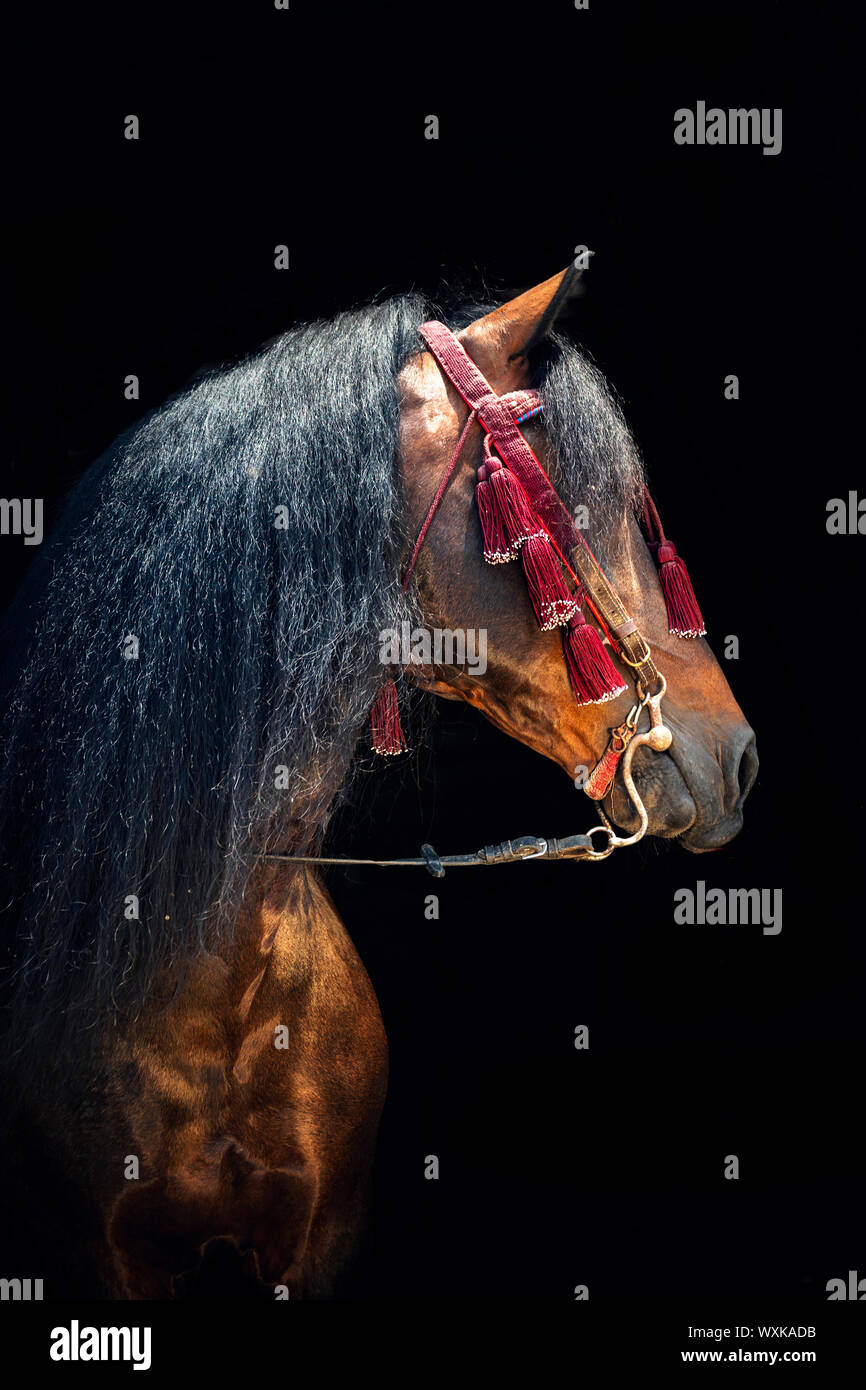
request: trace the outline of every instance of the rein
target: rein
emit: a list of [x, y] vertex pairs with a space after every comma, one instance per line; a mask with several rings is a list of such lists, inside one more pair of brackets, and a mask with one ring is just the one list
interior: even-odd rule
[[[645, 745], [656, 751], [664, 751], [671, 745], [672, 733], [663, 722], [660, 707], [666, 688], [664, 677], [660, 676], [660, 689], [655, 695], [643, 694], [638, 681], [639, 703], [634, 706], [625, 724], [631, 729], [623, 750], [622, 775], [626, 789], [640, 820], [639, 828], [633, 835], [623, 838], [617, 835], [603, 811], [599, 808], [603, 823], [583, 833], [561, 838], [527, 836], [483, 847], [476, 852], [440, 856], [430, 844], [422, 844], [419, 857], [385, 859], [268, 854], [258, 856], [267, 861], [327, 865], [391, 867], [425, 867], [435, 879], [444, 877], [446, 867], [490, 866], [536, 859], [567, 859], [594, 862], [604, 860], [616, 849], [630, 846], [642, 839], [647, 829], [648, 817], [642, 800], [634, 784], [631, 765], [636, 749]], [[640, 713], [645, 707], [649, 709], [650, 727], [638, 734], [636, 728]], [[605, 834], [609, 840], [603, 849], [595, 850], [592, 838], [594, 834]]]
[[[647, 832], [648, 815], [634, 782], [631, 765], [639, 747], [666, 752], [673, 739], [660, 711], [667, 684], [653, 661], [650, 646], [598, 562], [519, 427], [543, 408], [538, 393], [529, 389], [498, 396], [452, 332], [440, 322], [429, 321], [419, 330], [442, 371], [469, 407], [469, 415], [418, 534], [403, 577], [402, 592], [406, 592], [430, 526], [444, 498], [474, 423], [484, 429], [484, 460], [478, 470], [477, 501], [487, 562], [503, 564], [520, 556], [535, 611], [542, 628], [567, 627], [562, 641], [572, 685], [580, 703], [597, 703], [618, 697], [627, 688], [580, 609], [584, 601], [604, 634], [606, 646], [628, 667], [638, 697], [625, 721], [611, 730], [608, 744], [582, 789], [598, 803], [608, 794], [618, 770], [640, 824], [631, 836], [619, 837], [600, 807], [602, 822], [585, 833], [558, 839], [527, 836], [487, 846], [473, 853], [441, 856], [427, 843], [419, 857], [387, 860], [274, 854], [260, 855], [263, 860], [321, 865], [366, 865], [384, 867], [425, 867], [436, 879], [444, 876], [446, 867], [469, 867], [541, 859], [604, 860], [615, 850], [637, 844]], [[659, 569], [672, 634], [694, 638], [706, 632], [685, 566], [664, 533], [653, 501], [645, 492], [642, 526]], [[393, 679], [388, 679], [373, 709], [374, 750], [388, 755], [405, 749]], [[642, 710], [648, 710], [649, 727], [637, 732]], [[592, 836], [605, 835], [605, 847], [596, 850]], [[573, 592], [563, 583], [562, 570], [573, 580]]]

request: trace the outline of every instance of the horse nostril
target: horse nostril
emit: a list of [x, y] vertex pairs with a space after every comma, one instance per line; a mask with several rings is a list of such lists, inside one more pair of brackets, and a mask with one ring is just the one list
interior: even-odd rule
[[742, 805], [751, 790], [757, 775], [759, 764], [755, 737], [753, 733], [742, 752], [737, 772], [739, 789], [738, 809]]

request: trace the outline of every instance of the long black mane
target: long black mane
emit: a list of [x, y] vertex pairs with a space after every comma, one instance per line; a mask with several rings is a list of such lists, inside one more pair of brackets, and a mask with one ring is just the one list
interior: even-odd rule
[[[289, 819], [302, 838], [316, 834], [341, 773], [333, 758], [347, 762], [382, 677], [376, 634], [394, 620], [403, 529], [397, 471], [399, 412], [395, 376], [418, 341], [423, 304], [411, 295], [290, 331], [261, 354], [200, 380], [124, 434], [85, 475], [13, 608], [13, 625], [30, 627], [31, 639], [10, 703], [0, 802], [4, 839], [4, 878], [17, 928], [13, 954], [17, 997], [26, 994], [41, 1017], [81, 1007], [88, 1023], [143, 991], [161, 961], [189, 956], [200, 940], [218, 939], [236, 912], [255, 854], [280, 843]], [[125, 916], [135, 895], [139, 917]]]
[[[319, 833], [383, 675], [377, 633], [393, 623], [399, 596], [399, 562], [407, 541], [398, 478], [398, 371], [420, 344], [417, 329], [427, 306], [412, 294], [288, 332], [265, 351], [201, 379], [123, 435], [80, 481], [11, 611], [10, 630], [28, 634], [8, 700], [0, 807], [3, 842], [4, 968], [15, 1033], [24, 1047], [29, 1030], [61, 1018], [87, 1028], [142, 997], [160, 965], [220, 942], [231, 929], [257, 853], [285, 847], [289, 824], [299, 851]], [[558, 341], [547, 350], [538, 375], [566, 498], [587, 495], [613, 513], [632, 500], [640, 465], [620, 413], [597, 372], [573, 349]]]

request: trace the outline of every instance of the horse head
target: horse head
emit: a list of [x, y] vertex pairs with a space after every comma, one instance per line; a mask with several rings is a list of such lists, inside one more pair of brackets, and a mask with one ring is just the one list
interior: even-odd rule
[[[540, 386], [545, 412], [523, 426], [525, 438], [569, 507], [586, 503], [587, 541], [646, 638], [666, 682], [665, 721], [674, 735], [667, 753], [638, 747], [631, 772], [649, 817], [648, 833], [677, 838], [692, 852], [719, 848], [741, 829], [744, 802], [758, 772], [755, 739], [706, 640], [672, 635], [657, 571], [635, 513], [643, 493], [641, 462], [614, 399], [593, 366], [550, 332], [574, 273], [571, 269], [471, 322], [456, 337], [498, 395]], [[473, 494], [481, 451], [481, 431], [476, 431], [425, 536], [415, 572], [420, 608], [431, 631], [486, 631], [486, 662], [471, 666], [415, 659], [406, 669], [411, 680], [443, 697], [466, 701], [507, 734], [556, 762], [577, 786], [603, 753], [611, 728], [625, 720], [635, 700], [628, 666], [619, 663], [626, 692], [604, 703], [579, 703], [569, 682], [560, 630], [541, 631], [518, 564], [485, 564]], [[428, 350], [411, 357], [400, 374], [402, 468], [410, 531], [418, 534], [469, 415], [469, 407]], [[634, 831], [638, 819], [619, 777], [602, 803], [608, 816], [625, 831]]]

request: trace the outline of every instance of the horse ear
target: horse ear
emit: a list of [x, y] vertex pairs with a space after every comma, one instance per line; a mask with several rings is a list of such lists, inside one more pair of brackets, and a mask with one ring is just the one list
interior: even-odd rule
[[457, 335], [465, 349], [496, 391], [500, 394], [518, 388], [526, 379], [526, 354], [549, 333], [565, 304], [575, 294], [583, 271], [573, 265], [474, 322]]

